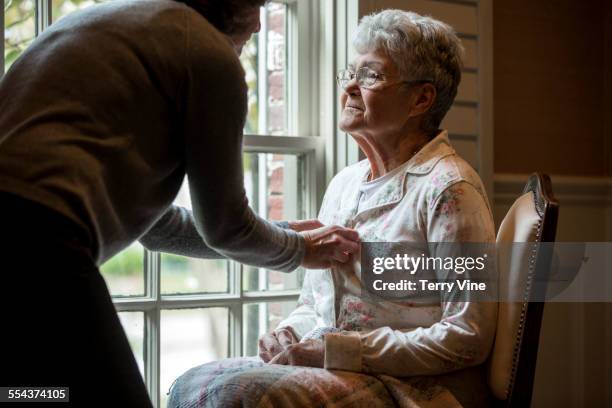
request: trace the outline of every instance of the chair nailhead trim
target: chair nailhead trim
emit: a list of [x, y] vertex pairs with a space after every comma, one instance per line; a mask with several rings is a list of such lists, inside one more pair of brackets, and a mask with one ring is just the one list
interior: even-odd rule
[[525, 290], [523, 296], [523, 300], [518, 330], [513, 353], [513, 357], [510, 381], [506, 390], [506, 398], [508, 398], [510, 391], [514, 386], [516, 374], [518, 367], [518, 356], [520, 349], [526, 316], [529, 297], [533, 276], [534, 268], [537, 252], [537, 243], [539, 243], [541, 238], [543, 220], [541, 216], [536, 228], [536, 237], [529, 262], [529, 270]]

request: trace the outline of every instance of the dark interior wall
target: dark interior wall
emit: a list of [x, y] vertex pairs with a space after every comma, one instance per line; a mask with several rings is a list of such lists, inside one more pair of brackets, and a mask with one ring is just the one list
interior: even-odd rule
[[538, 170], [554, 174], [592, 176], [604, 176], [611, 173], [610, 154], [612, 147], [606, 141], [606, 135], [611, 136], [605, 113], [611, 109], [610, 94], [610, 43], [605, 41], [610, 39], [610, 7], [605, 0], [578, 1], [574, 0], [495, 0], [493, 4], [494, 54], [494, 168], [496, 173], [528, 173]]

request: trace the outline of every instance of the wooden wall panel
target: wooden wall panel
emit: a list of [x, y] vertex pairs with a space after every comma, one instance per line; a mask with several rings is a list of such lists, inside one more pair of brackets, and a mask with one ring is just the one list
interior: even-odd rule
[[469, 163], [474, 169], [478, 170], [478, 145], [476, 140], [455, 139], [451, 137], [451, 143], [453, 147], [459, 155]]
[[477, 9], [475, 5], [451, 3], [442, 1], [420, 0], [362, 0], [360, 3], [360, 15], [364, 15], [388, 8], [394, 8], [411, 11], [424, 15], [429, 15], [453, 26], [458, 33], [470, 36], [476, 36], [478, 33]]
[[464, 47], [464, 68], [469, 69], [477, 69], [478, 65], [478, 56], [477, 52], [478, 46], [477, 40], [471, 39], [462, 39], [462, 43]]
[[496, 173], [529, 173], [535, 170], [566, 175], [602, 176], [606, 174], [605, 157], [604, 113], [603, 109], [604, 59], [603, 0], [588, 1], [562, 0], [551, 2], [520, 0], [495, 0], [493, 4], [494, 29], [494, 133], [494, 167]]
[[478, 109], [475, 107], [453, 106], [449, 111], [442, 123], [442, 128], [447, 129], [451, 134], [468, 135], [476, 137], [478, 133]]
[[455, 101], [466, 102], [478, 102], [478, 79], [476, 73], [467, 72], [463, 72], [461, 81], [458, 88], [458, 93]]

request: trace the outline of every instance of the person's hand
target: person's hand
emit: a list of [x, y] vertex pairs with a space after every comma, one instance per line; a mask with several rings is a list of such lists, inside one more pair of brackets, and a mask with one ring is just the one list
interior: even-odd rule
[[355, 230], [333, 225], [335, 226], [326, 226], [312, 230], [299, 232], [304, 237], [306, 245], [304, 258], [301, 265], [306, 268], [315, 269], [319, 268], [323, 269], [328, 268], [335, 262], [345, 263], [349, 261], [351, 254], [356, 253], [359, 249], [359, 235]]
[[299, 232], [311, 230], [323, 227], [325, 226], [317, 219], [310, 219], [308, 220], [288, 221], [289, 227], [294, 231]]
[[276, 355], [268, 364], [277, 364], [299, 366], [317, 367], [322, 368], [324, 367], [325, 350], [323, 340], [309, 340], [288, 346], [284, 351]]
[[292, 344], [298, 343], [297, 338], [292, 330], [288, 328], [282, 328], [263, 335], [259, 340], [259, 357], [266, 363], [283, 351]]

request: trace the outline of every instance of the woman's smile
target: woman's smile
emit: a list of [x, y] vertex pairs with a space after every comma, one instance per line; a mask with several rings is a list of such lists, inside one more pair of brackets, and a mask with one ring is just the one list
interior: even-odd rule
[[363, 112], [364, 109], [355, 105], [346, 105], [345, 108], [346, 109], [353, 111], [356, 111]]

